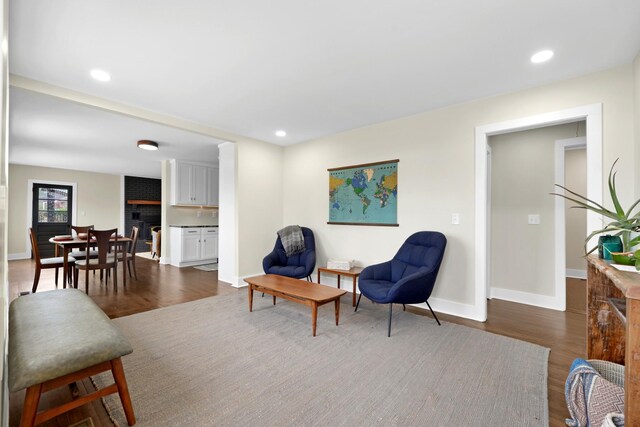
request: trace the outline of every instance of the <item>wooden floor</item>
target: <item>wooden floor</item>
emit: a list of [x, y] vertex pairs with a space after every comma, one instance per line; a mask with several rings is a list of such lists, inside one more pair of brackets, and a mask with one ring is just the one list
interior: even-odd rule
[[[560, 312], [492, 299], [488, 306], [489, 320], [482, 323], [441, 314], [439, 319], [530, 342], [550, 348], [548, 389], [550, 426], [564, 426], [564, 418], [568, 415], [564, 400], [564, 382], [573, 358], [585, 356], [586, 342], [585, 314], [573, 312]], [[217, 281], [217, 272], [207, 272], [189, 268], [178, 268], [137, 257], [138, 280], [130, 280], [124, 288], [121, 282], [115, 292], [110, 281], [107, 287], [96, 278], [90, 282], [89, 294], [110, 318], [114, 318], [211, 296], [241, 292], [245, 295], [246, 289], [237, 289]], [[55, 418], [42, 425], [62, 427], [91, 417], [96, 427], [112, 425], [100, 402], [94, 402]], [[10, 300], [16, 298], [21, 291], [30, 291], [32, 284], [34, 266], [31, 260], [9, 262], [9, 278]], [[40, 407], [54, 405], [71, 399], [71, 393], [67, 387], [45, 394]], [[24, 391], [10, 395], [10, 426], [18, 426]], [[38, 290], [54, 289], [53, 270], [43, 270]], [[84, 394], [91, 386], [89, 381], [79, 384], [80, 393]], [[407, 308], [412, 312], [423, 315], [431, 315], [419, 309]], [[81, 278], [80, 288], [85, 289]]]

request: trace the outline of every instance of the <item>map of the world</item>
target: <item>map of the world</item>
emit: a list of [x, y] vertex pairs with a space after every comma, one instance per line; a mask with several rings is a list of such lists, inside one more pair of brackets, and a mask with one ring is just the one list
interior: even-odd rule
[[339, 168], [329, 169], [329, 223], [342, 223], [392, 225], [397, 225], [397, 201], [398, 179], [397, 170], [398, 160]]

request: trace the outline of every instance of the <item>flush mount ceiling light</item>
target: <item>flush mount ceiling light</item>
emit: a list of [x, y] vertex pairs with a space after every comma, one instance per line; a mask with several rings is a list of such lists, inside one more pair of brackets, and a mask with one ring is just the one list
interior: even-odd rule
[[153, 151], [158, 150], [158, 143], [154, 141], [148, 140], [141, 140], [137, 142], [137, 144], [138, 148], [142, 148], [141, 149]]
[[531, 62], [534, 63], [541, 63], [545, 62], [549, 60], [553, 57], [554, 53], [552, 50], [543, 50], [538, 52], [531, 56]]
[[287, 135], [286, 131], [283, 130], [279, 130], [275, 132], [275, 135], [279, 137], [285, 137]]
[[111, 80], [111, 78], [110, 74], [103, 70], [98, 69], [95, 69], [91, 70], [90, 75], [96, 80], [103, 82], [107, 82]]

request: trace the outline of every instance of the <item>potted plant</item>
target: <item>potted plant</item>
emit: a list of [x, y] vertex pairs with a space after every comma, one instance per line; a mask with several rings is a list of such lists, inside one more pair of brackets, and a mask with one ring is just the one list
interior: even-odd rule
[[[616, 172], [614, 172], [614, 167], [619, 159], [616, 159], [611, 168], [608, 178], [608, 183], [609, 193], [614, 210], [610, 210], [599, 204], [559, 184], [554, 184], [558, 187], [566, 191], [570, 195], [558, 193], [550, 193], [553, 195], [562, 197], [577, 204], [571, 208], [577, 208], [586, 209], [608, 218], [610, 221], [601, 229], [591, 232], [585, 240], [585, 251], [587, 255], [596, 249], [596, 246], [587, 252], [587, 245], [590, 239], [596, 235], [608, 233], [621, 237], [624, 252], [630, 252], [635, 245], [640, 244], [640, 235], [632, 237], [631, 232], [640, 232], [640, 211], [634, 213], [634, 211], [640, 204], [640, 199], [636, 200], [626, 211], [622, 206], [617, 195], [616, 188]], [[640, 251], [636, 251], [634, 255], [637, 262], [634, 262], [636, 268], [640, 270]]]

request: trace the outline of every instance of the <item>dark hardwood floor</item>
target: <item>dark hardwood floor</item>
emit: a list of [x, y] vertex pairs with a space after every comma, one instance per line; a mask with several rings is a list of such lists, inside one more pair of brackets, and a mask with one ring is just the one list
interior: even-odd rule
[[[551, 427], [564, 426], [564, 419], [568, 415], [564, 400], [564, 384], [570, 364], [575, 357], [584, 357], [586, 349], [586, 327], [584, 314], [573, 312], [560, 312], [492, 299], [489, 303], [489, 320], [482, 323], [442, 314], [439, 319], [526, 341], [551, 348], [548, 375], [548, 396]], [[246, 293], [245, 289], [238, 289], [217, 281], [217, 272], [207, 272], [189, 268], [178, 268], [137, 257], [138, 280], [129, 280], [125, 288], [120, 282], [116, 292], [110, 281], [107, 287], [97, 278], [90, 283], [89, 294], [110, 318], [114, 318], [211, 296], [241, 292]], [[98, 401], [56, 417], [42, 426], [62, 427], [91, 417], [96, 427], [112, 425], [102, 405]], [[9, 261], [9, 278], [10, 300], [15, 299], [21, 291], [29, 291], [32, 285], [34, 265], [31, 260]], [[24, 395], [23, 391], [10, 395], [10, 426], [18, 426]], [[41, 403], [42, 407], [54, 405], [72, 398], [69, 388], [62, 388], [44, 395]], [[38, 291], [54, 289], [53, 270], [43, 270]], [[91, 389], [91, 382], [85, 381], [78, 385], [82, 394]], [[426, 312], [418, 309], [408, 308], [410, 312], [430, 316]], [[84, 283], [81, 278], [80, 288], [84, 290]]]

